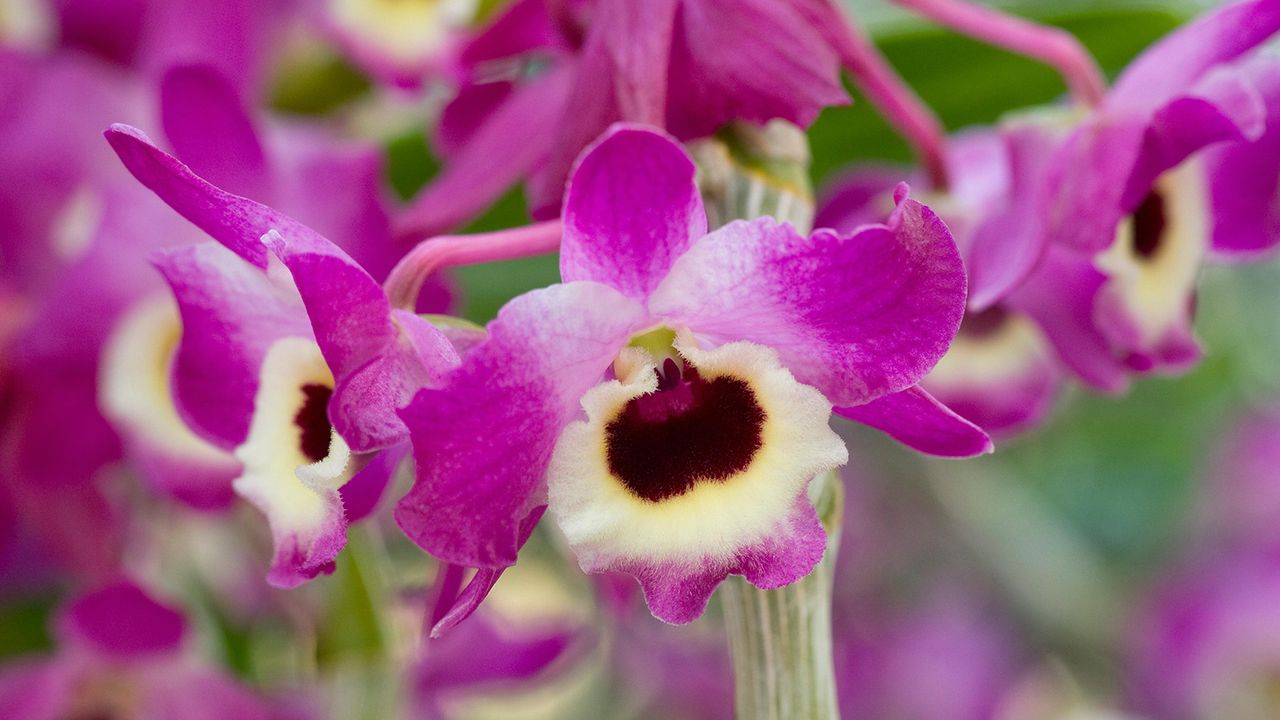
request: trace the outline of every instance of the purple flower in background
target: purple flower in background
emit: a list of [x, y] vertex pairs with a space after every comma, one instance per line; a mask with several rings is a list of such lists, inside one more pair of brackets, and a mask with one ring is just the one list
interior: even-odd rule
[[761, 123], [778, 117], [806, 127], [823, 107], [849, 101], [840, 83], [838, 59], [824, 33], [824, 23], [839, 21], [823, 4], [793, 0], [741, 0], [727, 4], [702, 0], [662, 0], [639, 5], [627, 0], [562, 3], [519, 0], [459, 51], [459, 91], [444, 113], [437, 132], [437, 144], [446, 168], [401, 217], [402, 231], [413, 236], [435, 235], [474, 216], [520, 179], [529, 178], [528, 193], [534, 217], [555, 216], [571, 166], [578, 154], [614, 121], [633, 121], [665, 127], [682, 140], [703, 137], [735, 119]]
[[1001, 716], [996, 711], [1017, 680], [1016, 647], [1010, 630], [972, 598], [952, 588], [908, 609], [897, 608], [881, 617], [836, 617], [836, 670], [842, 716], [853, 718], [911, 718], [915, 720], [979, 720]]
[[932, 418], [942, 412], [916, 403], [915, 384], [941, 356], [957, 328], [964, 301], [964, 273], [951, 236], [933, 213], [899, 193], [898, 206], [886, 225], [868, 225], [849, 237], [825, 230], [806, 238], [771, 219], [736, 222], [709, 234], [690, 159], [672, 138], [639, 127], [615, 126], [580, 159], [565, 200], [560, 283], [511, 300], [489, 327], [489, 338], [469, 352], [442, 388], [423, 390], [402, 413], [412, 435], [419, 476], [397, 508], [396, 519], [412, 540], [446, 562], [485, 568], [508, 567], [547, 502], [586, 572], [621, 571], [637, 576], [653, 614], [671, 623], [697, 618], [718, 582], [734, 572], [765, 588], [782, 586], [806, 575], [822, 556], [826, 536], [805, 493], [812, 477], [846, 462], [846, 449], [827, 424], [833, 405], [855, 409], [879, 403], [882, 414]]
[[[0, 130], [15, 140], [0, 147], [0, 221], [6, 229], [0, 241], [0, 284], [6, 288], [6, 325], [3, 349], [7, 413], [0, 452], [0, 482], [7, 483], [22, 522], [48, 545], [60, 563], [90, 575], [112, 572], [119, 537], [114, 524], [117, 516], [101, 492], [106, 468], [122, 456], [121, 440], [99, 406], [101, 356], [117, 322], [161, 283], [145, 262], [145, 254], [161, 244], [189, 236], [181, 225], [166, 217], [162, 206], [129, 183], [96, 134], [113, 117], [145, 117], [148, 97], [142, 85], [93, 59], [69, 54], [45, 58], [15, 53], [0, 55], [1, 84], [8, 113], [0, 122]], [[191, 472], [161, 477], [149, 472], [144, 476], [160, 488], [192, 487], [185, 481], [200, 471], [189, 466]], [[78, 112], [65, 111], [74, 97]], [[65, 442], [68, 431], [76, 442]]]
[[[372, 510], [403, 454], [407, 433], [395, 410], [458, 359], [445, 335], [414, 313], [392, 310], [380, 286], [361, 265], [314, 230], [266, 206], [212, 186], [133, 128], [113, 125], [106, 136], [131, 172], [177, 211], [220, 242], [170, 249], [155, 258], [176, 297], [184, 330], [174, 361], [173, 392], [180, 412], [198, 434], [233, 455], [244, 467], [233, 487], [267, 514], [276, 546], [269, 582], [290, 587], [333, 569], [334, 557], [345, 543], [345, 525]], [[333, 203], [316, 218], [346, 221], [333, 226], [340, 236], [365, 242], [387, 241], [382, 215], [343, 215], [344, 205]], [[255, 145], [232, 146], [226, 133], [197, 133], [190, 127], [192, 140], [217, 138], [222, 157], [254, 151]], [[332, 188], [342, 164], [333, 164], [320, 176], [314, 166], [296, 189], [306, 194], [308, 178]], [[376, 174], [359, 174], [341, 188], [352, 196], [372, 190]], [[260, 191], [290, 201], [289, 186], [259, 184]], [[201, 157], [216, 171], [218, 158], [211, 152]], [[331, 196], [317, 189], [309, 203]], [[223, 108], [206, 108], [211, 116]]]
[[969, 308], [953, 344], [919, 386], [961, 416], [992, 433], [1006, 436], [1033, 426], [1042, 420], [1056, 396], [1062, 375], [1045, 331], [1017, 305], [1018, 293], [1043, 253], [1034, 193], [1048, 142], [1032, 123], [1011, 122], [994, 129], [971, 130], [952, 137], [946, 148], [947, 191], [929, 191], [930, 182], [923, 172], [891, 167], [858, 168], [835, 181], [820, 206], [815, 224], [847, 233], [866, 223], [881, 221], [891, 212], [893, 187], [904, 180], [926, 189], [924, 196], [952, 231], [969, 273]]
[[[1077, 251], [1078, 258], [1060, 253], [1060, 264], [1081, 267], [1076, 272], [1062, 267], [1063, 274], [1088, 275], [1087, 265], [1097, 266], [1092, 318], [1111, 355], [1138, 372], [1182, 369], [1197, 360], [1201, 352], [1191, 330], [1197, 274], [1209, 250], [1257, 252], [1280, 241], [1265, 217], [1274, 216], [1274, 201], [1265, 191], [1276, 184], [1277, 168], [1264, 137], [1275, 90], [1273, 59], [1240, 59], [1280, 29], [1280, 1], [1250, 0], [1211, 12], [1178, 30], [1140, 55], [1122, 74], [1101, 105], [1066, 137], [1047, 170], [1047, 231], [1050, 244]], [[1201, 151], [1234, 148], [1224, 173], [1221, 157], [1208, 167]], [[1246, 167], [1229, 167], [1243, 156], [1253, 163]]]
[[1280, 546], [1280, 460], [1280, 409], [1273, 405], [1251, 411], [1237, 421], [1213, 453], [1203, 484], [1203, 496], [1199, 505], [1203, 515], [1200, 519], [1210, 540], [1227, 544], [1259, 547]]
[[51, 658], [21, 661], [0, 668], [0, 715], [9, 720], [49, 720], [67, 717], [116, 717], [197, 720], [208, 718], [240, 718], [251, 720], [279, 717], [273, 705], [219, 670], [190, 655], [186, 641], [186, 622], [181, 612], [148, 596], [141, 588], [127, 581], [118, 581], [71, 601], [57, 616], [54, 629], [59, 647]]
[[1280, 601], [1280, 557], [1274, 552], [1245, 551], [1224, 556], [1199, 555], [1157, 587], [1135, 616], [1138, 620], [1132, 639], [1130, 693], [1136, 709], [1151, 716], [1173, 720], [1214, 717], [1250, 720], [1275, 717], [1280, 708], [1275, 691], [1276, 676], [1280, 675], [1280, 626], [1274, 609]]

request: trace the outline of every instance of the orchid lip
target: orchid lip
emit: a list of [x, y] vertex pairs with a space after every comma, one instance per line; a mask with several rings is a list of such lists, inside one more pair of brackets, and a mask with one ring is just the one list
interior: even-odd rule
[[581, 400], [588, 419], [570, 424], [561, 434], [548, 473], [550, 507], [585, 570], [596, 571], [642, 558], [644, 562], [710, 563], [729, 562], [740, 549], [774, 536], [815, 475], [847, 462], [845, 446], [828, 425], [832, 405], [816, 389], [798, 383], [769, 348], [744, 342], [729, 343], [710, 350], [701, 350], [683, 333], [674, 346], [686, 363], [676, 379], [677, 362], [664, 363], [660, 372], [651, 354], [634, 347], [624, 350], [617, 363], [630, 371], [594, 388]]
[[234, 452], [244, 466], [244, 474], [234, 482], [235, 490], [264, 512], [271, 527], [276, 553], [268, 580], [278, 586], [291, 587], [321, 572], [331, 572], [333, 558], [345, 539], [345, 518], [337, 490], [353, 475], [357, 465], [347, 444], [331, 425], [326, 412], [333, 389], [333, 377], [315, 343], [307, 338], [291, 337], [276, 341], [264, 359], [249, 437]]

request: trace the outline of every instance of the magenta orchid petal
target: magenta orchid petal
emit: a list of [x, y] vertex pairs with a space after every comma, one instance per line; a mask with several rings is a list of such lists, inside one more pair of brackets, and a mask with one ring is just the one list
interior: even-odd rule
[[1003, 141], [1008, 175], [1003, 206], [983, 219], [974, 230], [966, 255], [969, 278], [969, 307], [980, 312], [993, 306], [1024, 282], [1035, 269], [1046, 249], [1046, 235], [1042, 231], [1045, 200], [1042, 194], [1042, 180], [1058, 138], [1050, 129], [1031, 121], [1001, 127], [999, 133]]
[[143, 32], [147, 0], [59, 0], [52, 4], [58, 12], [58, 31], [60, 44], [97, 54], [121, 64], [128, 64], [135, 59]]
[[[563, 99], [569, 91], [571, 74], [562, 68], [553, 68], [543, 77], [517, 89], [477, 127], [464, 146], [458, 148], [441, 174], [431, 182], [397, 220], [398, 233], [420, 239], [441, 233], [460, 225], [483, 210], [544, 160], [548, 148], [561, 120]], [[555, 188], [557, 201], [564, 187]]]
[[[505, 568], [479, 568], [465, 587], [449, 605], [441, 617], [433, 623], [430, 629], [430, 636], [435, 639], [443, 636], [463, 621], [473, 615], [503, 574]], [[541, 517], [545, 508], [538, 508], [526, 517], [523, 524], [531, 529]]]
[[441, 111], [440, 117], [434, 128], [432, 148], [448, 165], [467, 147], [477, 131], [481, 129], [486, 119], [496, 112], [511, 96], [517, 86], [513, 81], [495, 81], [464, 85], [457, 90], [453, 98]]
[[634, 575], [644, 591], [646, 603], [654, 616], [667, 623], [684, 624], [700, 617], [717, 586], [731, 574], [741, 574], [754, 585], [763, 589], [774, 589], [792, 583], [809, 574], [821, 559], [826, 547], [826, 534], [812, 505], [806, 497], [800, 496], [780, 527], [754, 546], [742, 549], [726, 560], [689, 565], [673, 562], [655, 562], [637, 561], [633, 564], [612, 565], [606, 568], [586, 567], [587, 571], [616, 570]]
[[803, 1], [749, 0], [728, 4], [707, 0], [683, 0], [677, 18], [677, 40], [673, 45], [668, 81], [670, 86], [666, 127], [679, 138], [708, 136], [732, 120], [744, 120], [761, 124], [778, 117], [806, 128], [826, 106], [847, 104], [848, 97], [840, 82], [838, 58], [827, 38], [818, 15]]
[[834, 229], [841, 232], [851, 232], [858, 226], [883, 222], [893, 210], [892, 192], [900, 182], [908, 181], [913, 172], [910, 168], [894, 166], [861, 166], [840, 176], [825, 189], [817, 205], [814, 227]]
[[198, 175], [229, 191], [252, 197], [263, 197], [269, 194], [267, 160], [251, 119], [232, 86], [216, 69], [201, 64], [172, 67], [161, 80], [161, 115], [165, 136], [174, 148], [176, 155]]
[[[662, 123], [666, 107], [667, 60], [670, 55], [674, 20], [680, 0], [653, 0], [641, 6], [626, 0], [603, 0], [597, 3], [579, 72], [579, 82], [593, 70], [606, 72], [611, 78], [606, 88], [610, 88], [620, 117], [630, 122], [658, 125]], [[602, 43], [603, 57], [592, 58], [592, 38], [611, 35], [616, 42]], [[600, 68], [590, 68], [593, 59], [607, 66]], [[585, 82], [581, 87], [593, 89], [591, 83]]]
[[1117, 288], [1110, 283], [1101, 289], [1095, 301], [1093, 321], [1098, 330], [1117, 351], [1127, 366], [1140, 373], [1158, 370], [1174, 373], [1188, 370], [1201, 359], [1203, 352], [1191, 326], [1194, 298], [1186, 297], [1186, 307], [1182, 319], [1164, 328], [1159, 336], [1150, 338], [1141, 318], [1135, 316], [1135, 312]]
[[732, 223], [698, 240], [677, 262], [649, 301], [652, 312], [676, 326], [685, 326], [715, 343], [744, 339], [776, 349], [785, 365], [800, 382], [816, 387], [838, 406], [857, 405], [914, 386], [945, 352], [960, 323], [965, 303], [965, 275], [957, 248], [945, 225], [927, 208], [906, 198], [900, 189], [898, 205], [886, 225], [866, 225], [847, 237], [825, 229], [803, 238], [791, 226], [768, 220]]
[[410, 445], [406, 442], [388, 448], [380, 452], [371, 459], [368, 464], [338, 490], [344, 513], [349, 523], [353, 524], [371, 515], [378, 507], [395, 477], [396, 472], [410, 450]]
[[231, 483], [242, 471], [241, 465], [229, 455], [219, 459], [194, 458], [148, 442], [146, 438], [140, 437], [129, 445], [131, 457], [154, 488], [198, 510], [220, 511], [228, 508], [234, 503], [235, 497]]
[[[118, 437], [96, 408], [95, 373], [73, 363], [46, 363], [13, 375], [13, 392], [6, 400], [8, 417], [0, 418], [5, 440], [0, 456], [0, 484], [19, 517], [60, 566], [90, 579], [110, 575], [118, 565], [123, 546], [122, 517], [96, 482], [102, 467], [120, 457], [121, 449]], [[64, 438], [68, 428], [68, 418], [75, 418], [76, 452], [69, 452]]]
[[[121, 456], [118, 436], [96, 410], [94, 374], [72, 366], [51, 364], [14, 376], [15, 391], [7, 409], [10, 416], [4, 426], [5, 447], [0, 456], [0, 484], [6, 485], [8, 498], [33, 534], [61, 565], [87, 578], [100, 578], [115, 571], [123, 548], [122, 517], [93, 479], [98, 476], [100, 468]], [[69, 453], [64, 438], [68, 418], [76, 418], [77, 452]]]
[[[436, 608], [440, 618], [435, 620], [430, 629], [430, 637], [439, 638], [475, 613], [502, 575], [506, 568], [479, 568], [461, 592], [448, 603], [446, 607]], [[545, 511], [545, 507], [537, 507], [521, 523], [519, 541], [520, 546], [526, 543]]]
[[[493, 61], [517, 57], [525, 53], [558, 49], [565, 49], [565, 40], [558, 31], [549, 14], [550, 7], [542, 0], [515, 0], [504, 7], [499, 15], [483, 31], [468, 41], [457, 54], [461, 73], [482, 72], [485, 65]], [[475, 79], [468, 76], [466, 80]]]
[[1082, 125], [1060, 145], [1046, 174], [1047, 199], [1046, 228], [1051, 241], [1084, 251], [1096, 252], [1104, 249], [1114, 242], [1116, 226], [1124, 214], [1121, 201], [1128, 183], [1128, 179], [1138, 159], [1148, 120], [1143, 117], [1101, 118], [1095, 117]]
[[271, 228], [292, 241], [309, 244], [317, 241], [318, 235], [312, 230], [276, 210], [255, 201], [225, 192], [204, 180], [175, 158], [160, 150], [140, 131], [130, 126], [115, 124], [105, 134], [113, 149], [133, 175], [181, 215], [258, 268], [267, 268], [269, 252], [259, 239]]
[[225, 449], [232, 449], [246, 438], [259, 381], [259, 369], [270, 345], [284, 336], [312, 337], [297, 296], [273, 283], [268, 277], [216, 243], [207, 243], [164, 251], [154, 261], [171, 286], [177, 299], [185, 331], [175, 359], [173, 378], [175, 400], [182, 415], [198, 433]]
[[955, 341], [946, 355], [922, 383], [922, 387], [957, 413], [978, 425], [996, 437], [1006, 437], [1037, 425], [1050, 410], [1062, 382], [1062, 373], [1045, 333], [1026, 315], [999, 305], [985, 311], [970, 311]]
[[1198, 82], [1201, 76], [1217, 65], [1229, 62], [1256, 47], [1280, 30], [1280, 3], [1275, 0], [1249, 0], [1215, 10], [1178, 29], [1139, 56], [1116, 81], [1104, 107], [1108, 111], [1150, 111], [1167, 102]]
[[983, 429], [961, 416], [917, 385], [899, 392], [886, 395], [859, 406], [834, 408], [836, 414], [879, 430], [907, 446], [924, 453], [942, 457], [969, 457], [993, 452], [992, 441]]
[[1051, 240], [1091, 252], [1102, 251], [1114, 242], [1116, 225], [1142, 201], [1159, 175], [1213, 142], [1255, 139], [1263, 130], [1264, 108], [1255, 87], [1226, 64], [1255, 47], [1280, 29], [1280, 4], [1274, 0], [1251, 0], [1215, 11], [1186, 26], [1142, 54], [1118, 81], [1101, 108], [1072, 134], [1055, 155], [1048, 179], [1048, 230]]
[[[274, 170], [272, 204], [288, 210], [291, 217], [304, 219], [307, 227], [343, 249], [376, 280], [383, 280], [405, 249], [394, 242], [383, 192], [385, 172], [381, 149], [374, 143], [341, 140], [318, 126], [291, 124], [283, 127], [270, 127], [266, 136], [272, 151], [271, 158]], [[314, 242], [322, 247], [328, 246], [309, 235], [291, 233], [285, 228], [276, 228], [292, 245], [303, 247]], [[431, 305], [431, 311], [442, 312], [444, 305]]]
[[[657, 126], [663, 125], [667, 100], [667, 72], [678, 0], [652, 0], [642, 6], [623, 0], [605, 0], [596, 4], [575, 69], [574, 84], [566, 103], [573, 110], [565, 115], [563, 129], [545, 167], [530, 183], [532, 209], [537, 217], [555, 212], [564, 191], [564, 185], [583, 149], [592, 145], [611, 124], [620, 121]], [[634, 16], [638, 13], [643, 14], [643, 21]]]
[[1273, 56], [1260, 54], [1245, 63], [1242, 69], [1257, 87], [1267, 106], [1266, 128], [1262, 136], [1253, 142], [1229, 144], [1208, 150], [1203, 161], [1208, 182], [1212, 208], [1212, 249], [1218, 258], [1229, 260], [1245, 260], [1270, 250], [1280, 241], [1280, 62]]
[[54, 629], [60, 643], [52, 656], [39, 661], [7, 666], [0, 674], [0, 715], [15, 720], [41, 720], [80, 716], [170, 718], [177, 720], [206, 720], [229, 717], [258, 720], [282, 717], [280, 710], [217, 669], [183, 653], [186, 619], [177, 609], [160, 602], [129, 580], [116, 579], [73, 600], [55, 615]]
[[1152, 117], [1146, 131], [1141, 152], [1127, 182], [1126, 192], [1121, 199], [1121, 208], [1127, 210], [1137, 207], [1160, 174], [1178, 165], [1195, 152], [1219, 142], [1245, 142], [1256, 140], [1265, 129], [1266, 107], [1256, 88], [1240, 73], [1224, 69], [1210, 74], [1185, 95], [1181, 96], [1159, 109]]
[[242, 98], [253, 99], [264, 94], [269, 68], [267, 61], [277, 47], [291, 13], [286, 11], [292, 4], [291, 0], [225, 0], [216, 4], [195, 0], [170, 0], [148, 4], [137, 61], [148, 75], [158, 79], [170, 68], [176, 65], [204, 64], [214, 68], [229, 80]]
[[175, 651], [180, 647], [185, 630], [185, 620], [180, 612], [151, 598], [139, 586], [127, 581], [117, 581], [79, 598], [62, 610], [56, 626], [63, 641], [86, 647], [100, 654], [121, 658], [129, 658]]
[[1094, 301], [1106, 278], [1093, 265], [1089, 256], [1076, 253], [1067, 248], [1050, 248], [1038, 270], [1010, 297], [1010, 305], [1027, 314], [1038, 324], [1066, 367], [1083, 381], [1103, 392], [1118, 393], [1128, 389], [1128, 378], [1124, 366], [1114, 354], [1106, 338], [1094, 324]]
[[619, 350], [645, 317], [642, 307], [611, 288], [594, 283], [575, 282], [530, 292], [508, 303], [490, 326], [488, 339], [470, 351], [442, 389], [423, 389], [401, 414], [411, 433], [418, 470], [417, 482], [396, 508], [396, 521], [411, 539], [439, 559], [465, 566], [497, 568], [514, 564], [520, 544], [520, 522], [545, 502], [544, 474], [560, 430], [578, 413], [578, 401], [588, 389], [600, 382]]
[[439, 696], [474, 689], [477, 693], [498, 691], [512, 684], [547, 676], [581, 641], [584, 630], [568, 627], [563, 623], [543, 623], [530, 627], [522, 627], [488, 615], [483, 615], [447, 637], [433, 640], [429, 651], [413, 672], [415, 689], [420, 702], [430, 704], [437, 702]]
[[326, 523], [305, 535], [287, 531], [273, 532], [273, 555], [267, 575], [267, 582], [272, 586], [285, 589], [297, 587], [322, 575], [331, 575], [336, 568], [337, 555], [345, 545], [347, 525], [340, 498], [334, 493], [325, 499]]
[[559, 260], [563, 281], [588, 280], [605, 284], [641, 301], [657, 287], [680, 256], [707, 231], [707, 219], [694, 178], [695, 165], [674, 139], [641, 127], [614, 125], [597, 143], [583, 154], [567, 190], [563, 215], [564, 233]]
[[9, 663], [0, 668], [0, 715], [10, 720], [47, 720], [58, 717], [63, 710], [68, 696], [73, 692], [78, 678], [73, 668], [53, 660], [27, 661]]
[[[300, 249], [273, 230], [263, 239], [289, 270], [306, 308], [315, 338], [337, 383], [328, 411], [336, 430], [357, 454], [391, 446], [407, 438], [407, 432], [396, 411], [408, 402], [418, 387], [437, 380], [458, 362], [448, 339], [428, 323], [406, 312], [393, 321], [389, 302], [381, 287], [342, 250], [320, 237]], [[408, 325], [414, 337], [402, 337], [402, 327]], [[418, 356], [419, 347], [430, 355]]]

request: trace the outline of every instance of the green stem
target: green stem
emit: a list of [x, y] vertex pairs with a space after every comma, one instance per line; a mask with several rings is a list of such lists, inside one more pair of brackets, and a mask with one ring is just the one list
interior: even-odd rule
[[819, 492], [818, 508], [829, 533], [827, 554], [812, 574], [795, 583], [775, 590], [760, 590], [739, 577], [732, 577], [719, 588], [735, 675], [735, 715], [742, 720], [827, 720], [839, 717], [831, 645], [831, 597], [834, 556], [838, 544], [841, 485], [836, 473], [827, 473], [813, 481]]

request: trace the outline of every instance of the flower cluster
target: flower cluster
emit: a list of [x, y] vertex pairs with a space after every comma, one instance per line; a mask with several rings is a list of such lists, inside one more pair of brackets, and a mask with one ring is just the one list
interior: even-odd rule
[[[665, 684], [670, 695], [626, 694], [637, 716], [727, 713], [725, 658], [704, 651], [704, 611], [722, 583], [749, 592], [824, 587], [840, 531], [857, 536], [861, 499], [853, 486], [844, 519], [840, 473], [869, 426], [918, 454], [962, 459], [993, 453], [993, 442], [1044, 423], [1069, 376], [1105, 394], [1125, 392], [1135, 374], [1188, 372], [1204, 353], [1193, 330], [1199, 274], [1205, 263], [1264, 259], [1280, 240], [1280, 59], [1263, 47], [1280, 29], [1280, 1], [1244, 0], [1190, 21], [1137, 56], [1110, 85], [1071, 36], [957, 0], [899, 0], [934, 21], [1058, 67], [1070, 97], [948, 135], [835, 0], [546, 0], [120, 1], [0, 4], [0, 366], [0, 593], [68, 586], [50, 656], [0, 672], [0, 717], [340, 717], [339, 690], [316, 696], [317, 677], [254, 665], [255, 621], [309, 636], [312, 655], [367, 650], [395, 677], [386, 713], [428, 718], [465, 712], [454, 701], [488, 684], [554, 683], [564, 668], [593, 662]], [[837, 621], [835, 647], [842, 707], [854, 716], [989, 717], [1013, 675], [1011, 642], [976, 610], [985, 594], [952, 580], [930, 590], [925, 611], [877, 612], [877, 631]], [[917, 152], [919, 166], [855, 165], [813, 200], [802, 133], [826, 108], [849, 104], [844, 74]], [[506, 298], [494, 317], [466, 317], [451, 269], [557, 252], [558, 280]], [[405, 116], [429, 139], [442, 167], [415, 196], [392, 200], [386, 148], [402, 141]], [[1194, 654], [1175, 669], [1203, 683], [1169, 706], [1237, 700], [1234, 670]], [[1265, 536], [1268, 506], [1236, 497], [1269, 485], [1274, 466], [1243, 469], [1221, 512]], [[523, 181], [529, 215], [498, 230], [451, 235]], [[903, 693], [901, 675], [934, 673], [950, 657], [966, 658], [964, 693]], [[213, 625], [226, 658], [263, 687], [251, 688], [209, 662], [186, 629]], [[846, 575], [888, 558], [854, 543], [842, 555]], [[376, 684], [333, 662], [331, 686]], [[654, 631], [636, 611], [640, 596], [653, 618], [688, 629]], [[1203, 633], [1236, 654], [1234, 626]], [[845, 583], [835, 605], [855, 615], [860, 601]], [[1165, 643], [1159, 612], [1144, 642]], [[1241, 571], [1267, 573], [1269, 558]]]

